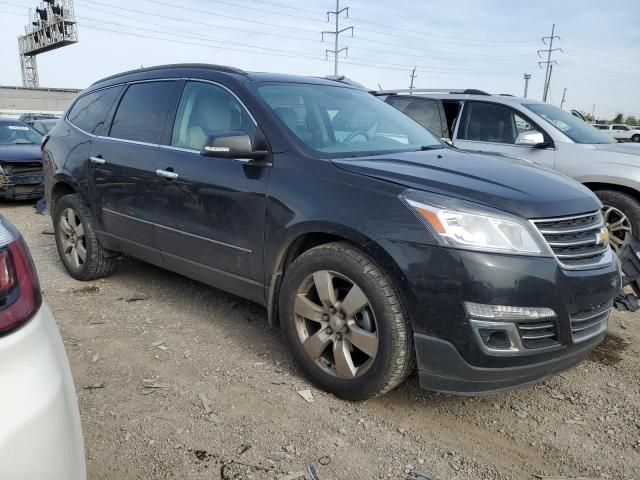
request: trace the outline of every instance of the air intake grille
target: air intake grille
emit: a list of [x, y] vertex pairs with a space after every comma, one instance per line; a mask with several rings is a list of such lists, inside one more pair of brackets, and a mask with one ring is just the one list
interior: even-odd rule
[[571, 328], [572, 336], [574, 343], [580, 342], [596, 336], [606, 330], [610, 311], [612, 307], [611, 303], [601, 304], [579, 312], [570, 316]]
[[557, 345], [558, 343], [555, 319], [546, 319], [541, 321], [529, 322], [518, 322], [517, 325], [521, 340], [524, 347], [531, 349], [542, 348]]
[[550, 246], [559, 262], [567, 268], [579, 268], [598, 264], [610, 250], [608, 243], [602, 243], [601, 236], [604, 231], [604, 223], [600, 211], [576, 216], [537, 220], [532, 220]]

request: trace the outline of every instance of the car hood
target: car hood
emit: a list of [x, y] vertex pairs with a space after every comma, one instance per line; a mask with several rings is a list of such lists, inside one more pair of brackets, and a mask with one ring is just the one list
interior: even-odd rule
[[[597, 149], [601, 151], [625, 154], [635, 156], [640, 156], [640, 143], [613, 143], [611, 144], [597, 144], [593, 146]], [[634, 162], [639, 159], [633, 159]]]
[[332, 160], [334, 164], [341, 169], [398, 184], [411, 188], [450, 196], [482, 204], [528, 218], [539, 218], [578, 214], [597, 210], [602, 206], [590, 190], [572, 179], [549, 169], [519, 159], [446, 149], [433, 151], [400, 153], [367, 157]]
[[0, 145], [0, 163], [24, 163], [41, 162], [41, 156], [40, 145], [24, 144], [26, 145]]

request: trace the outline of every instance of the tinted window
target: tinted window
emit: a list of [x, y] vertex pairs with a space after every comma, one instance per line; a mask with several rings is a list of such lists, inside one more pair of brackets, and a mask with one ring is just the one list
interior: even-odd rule
[[615, 125], [611, 128], [614, 130], [628, 131], [630, 129], [626, 126], [622, 125]]
[[386, 101], [402, 112], [439, 137], [443, 135], [443, 130], [441, 120], [440, 112], [437, 101], [428, 99], [410, 99], [399, 97], [390, 96]]
[[98, 135], [115, 100], [122, 87], [112, 87], [87, 94], [78, 99], [69, 112], [67, 117], [70, 122], [79, 128], [87, 132]]
[[487, 103], [473, 102], [468, 102], [466, 105], [464, 119], [458, 134], [458, 139], [507, 144], [515, 144], [516, 139], [519, 134], [525, 131], [536, 130], [536, 127], [518, 115], [511, 109], [505, 106]]
[[255, 124], [244, 108], [235, 97], [224, 88], [211, 84], [199, 82], [188, 82], [183, 91], [174, 124], [171, 145], [178, 147], [196, 150], [202, 150], [209, 135], [216, 133], [242, 130], [253, 138], [255, 133]]
[[111, 127], [110, 136], [112, 137], [149, 143], [160, 143], [161, 141], [171, 95], [176, 82], [163, 81], [134, 84], [129, 86], [119, 105]]

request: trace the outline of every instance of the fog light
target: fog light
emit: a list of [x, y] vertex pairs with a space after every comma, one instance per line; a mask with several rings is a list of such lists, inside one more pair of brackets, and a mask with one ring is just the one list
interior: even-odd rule
[[510, 321], [533, 320], [557, 316], [552, 309], [547, 308], [527, 307], [519, 307], [499, 305], [490, 305], [468, 302], [464, 302], [465, 309], [469, 318], [485, 319], [497, 321]]

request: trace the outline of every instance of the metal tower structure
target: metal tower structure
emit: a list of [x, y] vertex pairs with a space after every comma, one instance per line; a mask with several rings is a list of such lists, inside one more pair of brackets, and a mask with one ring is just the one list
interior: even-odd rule
[[39, 88], [39, 80], [36, 56], [42, 53], [72, 44], [78, 41], [77, 31], [73, 4], [73, 0], [44, 0], [34, 9], [29, 9], [29, 23], [25, 28], [25, 35], [18, 37], [23, 86], [30, 88]]

